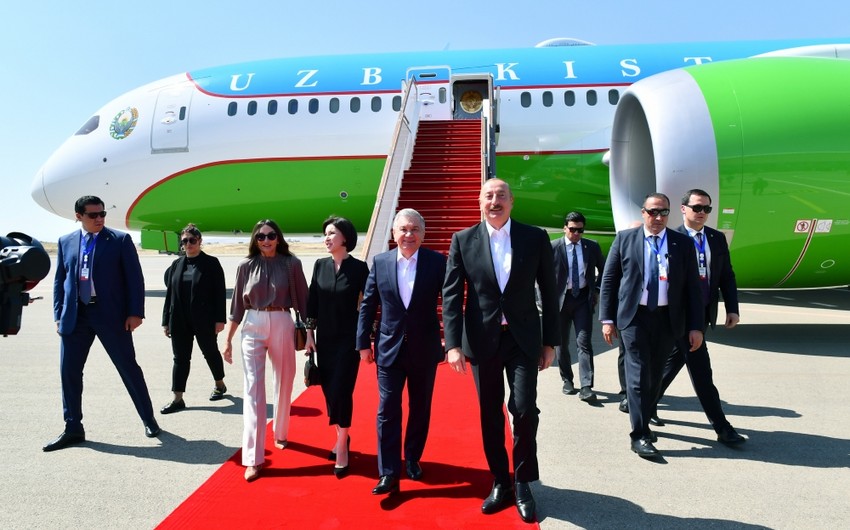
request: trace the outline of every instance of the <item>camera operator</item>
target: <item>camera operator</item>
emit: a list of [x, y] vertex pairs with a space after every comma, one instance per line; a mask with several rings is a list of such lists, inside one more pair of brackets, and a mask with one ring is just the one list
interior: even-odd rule
[[33, 300], [28, 293], [42, 279], [47, 275], [50, 269], [50, 259], [40, 242], [22, 233], [13, 232], [4, 237], [0, 237], [0, 332], [3, 336], [14, 335], [21, 329], [22, 307], [29, 304]]

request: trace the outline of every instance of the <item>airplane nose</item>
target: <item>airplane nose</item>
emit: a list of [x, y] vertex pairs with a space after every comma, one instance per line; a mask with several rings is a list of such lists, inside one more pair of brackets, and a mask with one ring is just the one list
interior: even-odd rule
[[50, 204], [47, 197], [44, 186], [44, 170], [42, 166], [36, 174], [32, 183], [31, 196], [37, 204], [46, 210], [56, 213]]

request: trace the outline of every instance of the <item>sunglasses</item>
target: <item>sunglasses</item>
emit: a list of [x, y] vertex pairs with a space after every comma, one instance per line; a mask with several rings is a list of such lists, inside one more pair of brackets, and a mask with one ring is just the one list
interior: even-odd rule
[[181, 244], [185, 246], [185, 245], [189, 244], [194, 245], [198, 243], [200, 241], [195, 237], [189, 237], [181, 239]]
[[105, 211], [101, 211], [97, 212], [84, 212], [83, 215], [93, 220], [98, 218], [98, 217], [102, 218], [106, 218], [107, 212]]
[[264, 241], [267, 239], [270, 241], [274, 241], [278, 238], [276, 232], [266, 233], [259, 232], [256, 236], [256, 240], [259, 241]]
[[650, 209], [642, 208], [643, 212], [647, 213], [649, 216], [654, 217], [660, 216], [665, 217], [669, 215], [670, 211], [669, 209]]
[[569, 232], [574, 233], [584, 233], [585, 229], [582, 227], [568, 227]]
[[699, 213], [704, 212], [707, 214], [711, 212], [712, 211], [712, 207], [708, 205], [687, 205], [687, 204], [683, 206], [685, 206], [692, 209], [694, 213]]

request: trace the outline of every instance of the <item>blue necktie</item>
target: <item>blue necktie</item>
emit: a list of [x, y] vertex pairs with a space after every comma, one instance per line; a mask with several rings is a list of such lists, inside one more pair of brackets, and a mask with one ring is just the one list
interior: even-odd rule
[[[85, 263], [88, 268], [88, 273], [84, 279], [80, 273], [79, 284], [79, 298], [84, 304], [88, 304], [91, 299], [91, 280], [90, 282], [92, 266], [90, 254], [87, 253], [83, 254], [89, 256]], [[88, 250], [91, 241], [92, 235], [91, 233], [87, 233], [85, 237], [85, 243], [84, 248]], [[81, 268], [83, 265], [81, 262]]]
[[571, 271], [571, 280], [572, 284], [571, 291], [573, 297], [578, 297], [580, 292], [580, 286], [578, 264], [576, 248], [576, 244], [572, 244], [572, 259], [570, 267]]
[[647, 309], [652, 311], [658, 308], [658, 303], [659, 279], [658, 254], [659, 250], [657, 244], [658, 236], [652, 235], [650, 241], [653, 252], [650, 256], [650, 264], [648, 273], [649, 277], [647, 288], [648, 292], [647, 305]]
[[709, 301], [709, 295], [710, 293], [708, 277], [707, 278], [708, 273], [707, 254], [703, 251], [705, 247], [703, 245], [703, 236], [702, 232], [697, 232], [696, 234], [698, 245], [699, 243], [701, 257], [699, 265], [705, 269], [705, 275], [700, 278], [700, 283], [704, 305], [708, 305]]

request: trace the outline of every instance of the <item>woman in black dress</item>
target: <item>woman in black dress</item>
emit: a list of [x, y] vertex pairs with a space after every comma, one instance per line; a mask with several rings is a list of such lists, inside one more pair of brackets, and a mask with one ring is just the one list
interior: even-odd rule
[[330, 457], [335, 460], [334, 473], [340, 479], [349, 474], [349, 435], [353, 406], [353, 393], [358, 372], [360, 359], [355, 346], [359, 304], [369, 272], [367, 264], [349, 255], [356, 245], [357, 234], [353, 225], [348, 219], [332, 216], [323, 222], [324, 241], [330, 256], [316, 261], [309, 289], [307, 316], [308, 336], [313, 339], [314, 329], [318, 337], [313, 340], [308, 340], [307, 349], [316, 351], [322, 390], [325, 397], [329, 418], [329, 424], [335, 426], [337, 438]]
[[163, 312], [162, 324], [165, 335], [171, 339], [173, 354], [172, 385], [173, 399], [160, 410], [163, 415], [179, 411], [186, 407], [183, 396], [189, 374], [193, 340], [196, 339], [213, 377], [215, 384], [209, 399], [215, 401], [223, 398], [227, 390], [223, 380], [225, 374], [221, 355], [217, 343], [217, 334], [224, 329], [226, 309], [226, 290], [223, 270], [217, 258], [208, 255], [201, 250], [202, 236], [195, 224], [189, 224], [181, 232], [181, 245], [186, 255], [175, 260], [165, 273], [166, 295]]

